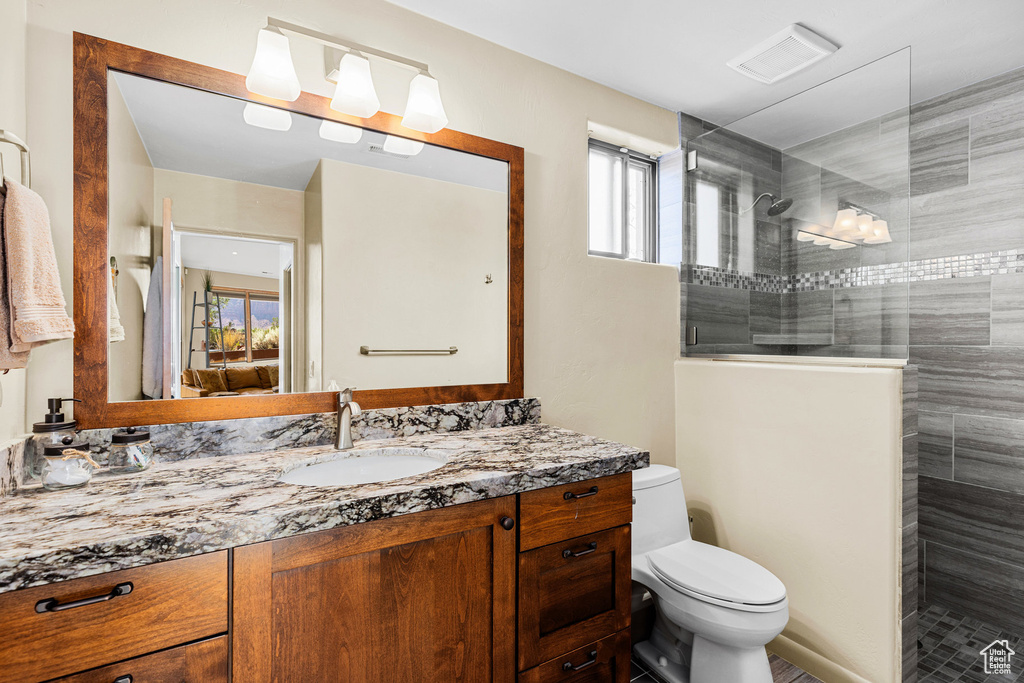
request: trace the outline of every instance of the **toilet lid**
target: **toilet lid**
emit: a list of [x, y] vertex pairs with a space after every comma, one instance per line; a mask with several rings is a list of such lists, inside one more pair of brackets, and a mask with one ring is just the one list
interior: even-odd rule
[[713, 546], [690, 540], [686, 540], [648, 553], [649, 563], [655, 574], [668, 584], [678, 589], [730, 602], [751, 605], [765, 605], [779, 602], [787, 596], [785, 586], [775, 575], [755, 562], [738, 554]]

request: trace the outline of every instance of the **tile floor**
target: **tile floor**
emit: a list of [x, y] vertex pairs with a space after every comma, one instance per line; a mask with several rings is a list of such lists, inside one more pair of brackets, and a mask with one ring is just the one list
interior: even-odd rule
[[[822, 683], [820, 680], [806, 673], [789, 663], [774, 655], [770, 657], [774, 683]], [[648, 672], [645, 666], [635, 660], [632, 663], [631, 683], [662, 683], [655, 675]]]
[[[918, 652], [918, 683], [951, 683], [958, 682], [981, 683], [997, 683], [1024, 682], [1024, 637], [1013, 635], [975, 619], [935, 606], [928, 606], [919, 613], [919, 636], [922, 646]], [[1009, 675], [984, 673], [983, 660], [980, 651], [994, 641], [1006, 639], [1010, 648], [1018, 654], [1010, 658], [1011, 671]]]

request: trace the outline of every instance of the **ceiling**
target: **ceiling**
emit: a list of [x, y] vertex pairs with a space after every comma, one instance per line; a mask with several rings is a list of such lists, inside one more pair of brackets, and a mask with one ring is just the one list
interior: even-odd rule
[[278, 279], [282, 269], [290, 261], [292, 248], [290, 244], [274, 241], [201, 234], [178, 231], [180, 235], [181, 266], [189, 268]]
[[427, 144], [419, 154], [405, 158], [368, 151], [371, 145], [383, 145], [385, 135], [365, 129], [359, 143], [350, 144], [327, 141], [319, 137], [320, 118], [291, 113], [292, 125], [289, 131], [275, 131], [249, 125], [243, 121], [244, 102], [238, 99], [123, 73], [115, 71], [114, 78], [154, 167], [162, 169], [296, 190], [304, 190], [319, 161], [324, 158], [504, 192], [508, 189], [507, 163]]
[[[519, 0], [510, 3], [493, 0], [389, 0], [390, 2], [654, 104], [724, 125], [910, 45], [913, 52], [913, 102], [927, 99], [1024, 65], [1024, 41], [1019, 37], [1024, 21], [1024, 3], [1019, 0], [740, 0], [701, 3], [664, 0], [629, 2], [610, 0]], [[725, 62], [792, 23], [799, 23], [841, 47], [838, 52], [803, 72], [772, 85], [763, 85], [728, 68]]]

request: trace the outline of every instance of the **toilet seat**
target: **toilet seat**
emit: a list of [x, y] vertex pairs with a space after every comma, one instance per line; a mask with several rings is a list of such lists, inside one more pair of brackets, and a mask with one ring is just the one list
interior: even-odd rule
[[701, 601], [741, 611], [768, 612], [776, 610], [786, 598], [785, 586], [775, 575], [755, 562], [724, 549], [691, 540], [686, 540], [649, 552], [645, 558], [653, 574], [671, 588]]

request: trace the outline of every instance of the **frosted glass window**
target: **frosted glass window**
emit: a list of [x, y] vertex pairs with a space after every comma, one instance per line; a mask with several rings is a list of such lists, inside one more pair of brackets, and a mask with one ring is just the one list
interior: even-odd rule
[[720, 241], [720, 191], [718, 187], [709, 183], [698, 181], [696, 185], [696, 264], [706, 266], [719, 267]]
[[655, 261], [657, 249], [656, 188], [656, 162], [650, 158], [624, 148], [619, 148], [591, 140], [589, 154], [589, 253], [593, 255], [641, 261]]

